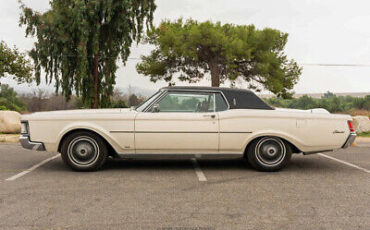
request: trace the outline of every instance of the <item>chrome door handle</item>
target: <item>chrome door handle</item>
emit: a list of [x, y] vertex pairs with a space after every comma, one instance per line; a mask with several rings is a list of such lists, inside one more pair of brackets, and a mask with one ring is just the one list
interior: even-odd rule
[[211, 118], [215, 118], [217, 116], [213, 114], [211, 115], [203, 115], [203, 117]]

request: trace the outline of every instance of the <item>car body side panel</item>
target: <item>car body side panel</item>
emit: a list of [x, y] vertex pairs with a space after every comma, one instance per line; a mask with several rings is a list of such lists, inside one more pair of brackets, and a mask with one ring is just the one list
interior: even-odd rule
[[217, 113], [156, 113], [144, 112], [142, 113], [138, 113], [135, 122], [135, 135], [136, 153], [217, 153], [218, 149], [218, 140], [219, 136], [218, 131], [218, 126]]
[[277, 136], [285, 139], [293, 144], [299, 149], [304, 152], [338, 149], [342, 146], [349, 134], [349, 130], [346, 122], [351, 117], [344, 115], [322, 114], [315, 114], [304, 112], [299, 112], [272, 110], [227, 110], [229, 111], [219, 112], [220, 136], [220, 151], [233, 153], [244, 152], [245, 148], [249, 142], [258, 137], [263, 136]]
[[26, 119], [29, 120], [31, 141], [43, 142], [47, 151], [54, 152], [58, 151], [59, 144], [65, 134], [73, 130], [82, 129], [90, 130], [100, 135], [113, 147], [116, 152], [125, 153], [135, 153], [134, 136], [134, 118], [137, 112], [125, 112], [123, 113], [113, 113], [89, 115], [85, 115], [82, 113], [79, 115], [62, 115], [62, 114], [52, 117], [44, 117], [40, 116], [27, 118], [25, 115], [22, 119]]

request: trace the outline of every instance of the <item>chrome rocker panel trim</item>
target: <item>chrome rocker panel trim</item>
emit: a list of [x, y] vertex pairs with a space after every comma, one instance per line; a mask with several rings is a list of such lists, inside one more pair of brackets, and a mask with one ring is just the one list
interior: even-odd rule
[[179, 159], [179, 160], [196, 158], [197, 159], [228, 159], [243, 158], [243, 154], [234, 153], [230, 154], [215, 153], [215, 154], [210, 153], [194, 154], [190, 154], [182, 153], [184, 154], [175, 153], [171, 154], [153, 153], [154, 154], [146, 153], [135, 153], [129, 154], [123, 153], [119, 153], [117, 154], [120, 159], [161, 159], [166, 160], [175, 159]]

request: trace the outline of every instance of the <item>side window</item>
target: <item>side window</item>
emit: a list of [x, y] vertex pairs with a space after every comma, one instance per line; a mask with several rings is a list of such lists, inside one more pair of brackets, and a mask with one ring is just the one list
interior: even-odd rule
[[217, 112], [222, 111], [224, 111], [228, 109], [228, 106], [224, 98], [220, 93], [218, 93], [214, 94], [216, 95], [216, 110]]
[[169, 93], [161, 99], [157, 104], [153, 105], [150, 111], [153, 112], [215, 112], [214, 94], [212, 93]]

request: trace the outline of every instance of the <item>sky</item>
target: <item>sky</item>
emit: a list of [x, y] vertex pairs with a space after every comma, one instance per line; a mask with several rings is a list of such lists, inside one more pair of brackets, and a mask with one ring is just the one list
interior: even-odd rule
[[[154, 24], [158, 26], [162, 19], [176, 20], [180, 17], [185, 19], [192, 18], [199, 21], [210, 20], [214, 22], [229, 23], [244, 25], [252, 24], [261, 29], [267, 27], [278, 29], [289, 34], [288, 42], [285, 49], [287, 56], [296, 60], [299, 65], [304, 68], [299, 82], [293, 89], [297, 93], [350, 92], [370, 92], [370, 1], [364, 0], [273, 0], [156, 0], [157, 8], [154, 17]], [[25, 29], [18, 26], [20, 12], [18, 0], [0, 0], [0, 39], [5, 41], [10, 46], [16, 45], [20, 50], [25, 52], [33, 47], [34, 38], [25, 38]], [[134, 89], [144, 92], [153, 91], [168, 84], [164, 82], [151, 83], [148, 78], [137, 73], [135, 66], [139, 60], [129, 59], [125, 67], [121, 63], [116, 80], [118, 88], [124, 89], [130, 86]], [[49, 0], [23, 0], [26, 5], [41, 12], [49, 9]], [[1, 78], [1, 82], [10, 85], [19, 91], [31, 91], [38, 88], [35, 84], [29, 85], [25, 84], [19, 85], [13, 80]], [[130, 58], [137, 58], [150, 52], [150, 46], [140, 44], [132, 47]], [[360, 64], [365, 66], [354, 67], [350, 66], [345, 67], [337, 66], [317, 66], [312, 64]], [[209, 77], [196, 85], [206, 86], [210, 85]], [[53, 86], [42, 83], [39, 87], [53, 91]], [[246, 84], [238, 83], [237, 87], [246, 87]], [[189, 85], [185, 82], [178, 82], [177, 85]]]

